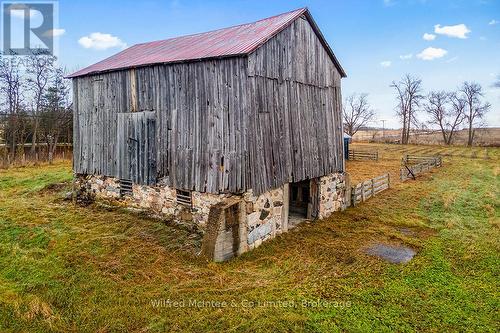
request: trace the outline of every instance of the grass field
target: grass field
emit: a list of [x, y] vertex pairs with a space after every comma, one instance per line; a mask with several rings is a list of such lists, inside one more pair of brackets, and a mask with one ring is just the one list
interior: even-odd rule
[[[499, 330], [500, 286], [500, 181], [499, 148], [487, 148], [487, 158], [447, 157], [443, 167], [412, 181], [401, 183], [360, 205], [321, 221], [304, 224], [248, 253], [229, 262], [218, 264], [203, 261], [195, 256], [196, 242], [184, 229], [125, 210], [97, 206], [78, 207], [61, 199], [71, 186], [71, 164], [61, 162], [51, 166], [0, 170], [0, 332], [145, 332], [180, 331], [275, 332], [298, 331], [317, 332], [426, 331], [433, 332], [452, 331], [495, 332]], [[399, 163], [400, 154], [406, 149], [422, 149], [426, 147], [378, 146], [363, 147], [380, 150], [386, 159], [376, 162], [349, 162], [347, 170], [360, 179], [372, 173], [381, 174], [385, 168], [384, 163]], [[407, 245], [418, 253], [410, 263], [395, 265], [364, 254], [362, 249], [375, 242]]]

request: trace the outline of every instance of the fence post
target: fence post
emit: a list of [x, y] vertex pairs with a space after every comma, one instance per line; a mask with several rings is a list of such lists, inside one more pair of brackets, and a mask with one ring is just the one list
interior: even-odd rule
[[390, 188], [390, 173], [387, 173], [387, 177], [388, 189]]
[[372, 197], [375, 196], [374, 184], [374, 180], [372, 177], [371, 182], [371, 189]]

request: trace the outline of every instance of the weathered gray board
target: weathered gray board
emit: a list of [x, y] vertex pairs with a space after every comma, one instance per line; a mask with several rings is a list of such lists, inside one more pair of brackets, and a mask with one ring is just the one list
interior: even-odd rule
[[166, 177], [169, 185], [179, 189], [216, 193], [226, 192], [240, 193], [252, 188], [256, 195], [285, 184], [318, 177], [343, 170], [340, 74], [307, 20], [300, 18], [248, 56], [206, 60], [195, 62], [151, 66], [74, 78], [74, 172], [81, 174], [95, 174], [120, 177], [122, 160], [117, 159], [117, 132], [118, 114], [136, 111], [156, 111], [157, 178]]
[[117, 159], [118, 171], [117, 176], [122, 179], [127, 179], [137, 184], [146, 184], [150, 185], [156, 183], [156, 163], [155, 112], [136, 112], [132, 113], [117, 113]]

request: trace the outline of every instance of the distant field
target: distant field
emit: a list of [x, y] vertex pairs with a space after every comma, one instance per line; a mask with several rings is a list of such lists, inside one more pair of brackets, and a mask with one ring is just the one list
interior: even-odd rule
[[393, 183], [399, 182], [399, 174], [401, 166], [401, 160], [405, 154], [418, 155], [439, 155], [445, 158], [445, 162], [451, 162], [455, 160], [479, 159], [492, 160], [498, 159], [497, 153], [500, 149], [488, 147], [472, 147], [425, 145], [394, 145], [356, 142], [350, 145], [350, 149], [362, 151], [377, 151], [379, 156], [379, 161], [347, 161], [347, 170], [351, 175], [351, 180], [356, 183], [378, 176], [385, 172], [389, 172]]
[[[78, 207], [62, 199], [71, 186], [71, 163], [0, 170], [0, 332], [292, 332], [371, 332], [375, 331], [418, 332], [447, 332], [451, 331], [494, 332], [498, 330], [500, 246], [500, 148], [458, 150], [450, 148], [444, 166], [417, 179], [401, 183], [360, 205], [317, 222], [306, 223], [250, 252], [229, 262], [218, 264], [201, 260], [195, 255], [199, 240], [181, 228], [127, 210], [100, 206]], [[409, 146], [354, 144], [355, 148], [378, 149], [382, 158], [377, 162], [348, 161], [347, 169], [355, 180], [397, 169], [403, 151], [427, 153], [428, 146]], [[394, 265], [364, 254], [363, 249], [375, 242], [407, 245], [418, 253], [408, 264]]]
[[[387, 142], [398, 140], [400, 139], [401, 131], [399, 130], [359, 130], [354, 136], [353, 141], [380, 142], [384, 141]], [[476, 130], [475, 139], [474, 144], [478, 146], [491, 146], [500, 147], [500, 128], [488, 128], [486, 129], [480, 129]], [[441, 132], [434, 132], [429, 134], [418, 134], [412, 133], [410, 139], [410, 144], [443, 145], [443, 138]], [[453, 145], [460, 145], [465, 146], [468, 139], [468, 130], [460, 130], [454, 134], [455, 139], [454, 140]]]

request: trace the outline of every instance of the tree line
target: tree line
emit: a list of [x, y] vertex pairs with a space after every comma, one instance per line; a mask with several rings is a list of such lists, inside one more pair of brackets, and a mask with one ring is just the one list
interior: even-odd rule
[[58, 143], [72, 143], [72, 110], [69, 83], [64, 77], [64, 70], [57, 63], [57, 58], [51, 55], [34, 53], [27, 56], [0, 56], [0, 144], [4, 155], [8, 154], [11, 161], [25, 154], [25, 146], [29, 147], [28, 154], [33, 155], [38, 154], [41, 145], [46, 147], [45, 152], [51, 157], [54, 153]]
[[[422, 80], [407, 73], [398, 81], [393, 81], [390, 86], [395, 92], [397, 104], [395, 110], [401, 124], [401, 144], [408, 144], [412, 129], [424, 128], [428, 125], [439, 129], [444, 144], [448, 145], [452, 144], [456, 132], [464, 127], [468, 131], [467, 145], [472, 147], [477, 127], [483, 126], [484, 116], [491, 108], [491, 104], [484, 100], [484, 91], [480, 84], [473, 82], [465, 81], [454, 91], [431, 91], [424, 95]], [[367, 94], [353, 94], [345, 99], [343, 106], [344, 131], [352, 137], [360, 128], [367, 127], [370, 122], [374, 120], [375, 114], [369, 103]], [[428, 120], [424, 122], [420, 121], [418, 116], [423, 113], [428, 116]], [[492, 86], [500, 87], [500, 76]]]

